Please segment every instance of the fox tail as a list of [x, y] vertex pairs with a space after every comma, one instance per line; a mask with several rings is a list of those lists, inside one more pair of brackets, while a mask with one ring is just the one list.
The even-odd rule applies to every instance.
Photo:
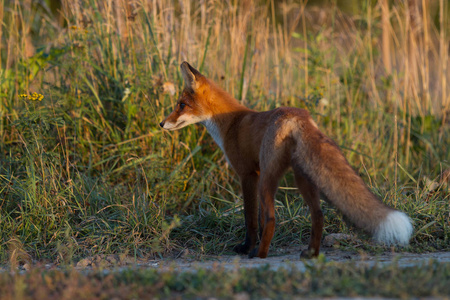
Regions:
[[351, 167], [339, 148], [333, 141], [318, 130], [313, 129], [309, 135], [300, 133], [301, 138], [296, 139], [297, 144], [295, 152], [296, 160], [302, 162], [301, 169], [322, 192], [330, 203], [336, 207], [357, 226], [372, 234], [375, 240], [380, 243], [389, 245], [393, 244], [402, 245], [407, 245], [413, 232], [413, 228], [410, 218], [404, 213], [389, 207], [381, 202], [366, 186], [364, 182]]

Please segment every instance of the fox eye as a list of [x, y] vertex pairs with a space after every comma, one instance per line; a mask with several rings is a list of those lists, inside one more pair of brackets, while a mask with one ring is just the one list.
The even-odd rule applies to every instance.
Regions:
[[187, 105], [184, 103], [180, 103], [179, 105], [181, 110], [185, 108], [184, 107]]

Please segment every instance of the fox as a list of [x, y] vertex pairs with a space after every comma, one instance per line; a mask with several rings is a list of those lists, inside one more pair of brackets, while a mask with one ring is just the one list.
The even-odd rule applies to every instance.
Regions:
[[160, 124], [161, 128], [171, 131], [178, 130], [192, 124], [199, 123], [204, 125], [211, 136], [224, 153], [226, 159], [239, 177], [242, 190], [246, 233], [244, 241], [233, 248], [236, 253], [253, 257], [266, 258], [275, 230], [275, 195], [278, 188], [278, 182], [290, 167], [293, 171], [296, 185], [309, 209], [311, 217], [311, 230], [308, 248], [300, 253], [300, 258], [313, 258], [319, 255], [324, 223], [324, 217], [320, 205], [320, 196], [333, 205], [357, 227], [372, 235], [374, 240], [380, 244], [404, 246], [408, 245], [413, 231], [412, 221], [405, 213], [389, 207], [376, 197], [365, 184], [362, 179], [353, 169], [336, 143], [322, 132], [307, 110], [293, 107], [281, 107], [268, 111], [258, 112], [245, 106], [193, 67], [187, 62], [183, 62], [180, 67], [185, 84], [174, 109]]

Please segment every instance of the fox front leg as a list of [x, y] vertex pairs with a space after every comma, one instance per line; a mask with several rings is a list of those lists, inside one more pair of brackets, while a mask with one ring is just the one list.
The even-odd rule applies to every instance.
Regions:
[[250, 175], [241, 176], [241, 184], [243, 192], [244, 204], [244, 210], [246, 229], [246, 237], [244, 243], [236, 245], [233, 250], [239, 254], [248, 254], [251, 250], [255, 248], [257, 240], [258, 222], [258, 213], [257, 190], [258, 181], [259, 177], [257, 173], [249, 174]]

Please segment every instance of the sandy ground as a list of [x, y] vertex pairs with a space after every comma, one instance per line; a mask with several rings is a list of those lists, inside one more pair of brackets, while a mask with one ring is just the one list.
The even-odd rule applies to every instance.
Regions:
[[[87, 270], [100, 267], [101, 269], [118, 270], [131, 267], [155, 269], [161, 271], [173, 270], [174, 271], [195, 271], [199, 269], [226, 269], [235, 270], [241, 268], [252, 268], [267, 267], [273, 270], [281, 268], [289, 269], [294, 267], [299, 270], [306, 270], [305, 264], [314, 264], [316, 260], [300, 260], [298, 247], [297, 249], [288, 250], [284, 249], [283, 253], [279, 254], [273, 254], [265, 259], [256, 258], [250, 259], [245, 256], [233, 255], [222, 255], [218, 256], [210, 255], [204, 255], [199, 258], [194, 258], [188, 253], [180, 253], [180, 258], [156, 259], [147, 260], [141, 259], [137, 261], [130, 257], [121, 257], [117, 255], [101, 255], [87, 258], [78, 262], [76, 268], [80, 270]], [[438, 252], [417, 254], [413, 253], [386, 253], [378, 255], [369, 255], [364, 253], [360, 254], [355, 252], [330, 248], [321, 250], [325, 257], [326, 261], [362, 264], [372, 266], [376, 264], [381, 265], [396, 263], [401, 267], [413, 266], [427, 263], [431, 260], [435, 260], [441, 262], [450, 262], [450, 252]]]
[[[314, 263], [314, 260], [305, 261], [299, 259], [299, 252], [293, 252], [291, 253], [273, 256], [264, 259], [256, 258], [250, 259], [245, 256], [231, 256], [227, 255], [219, 256], [206, 256], [201, 260], [186, 259], [158, 260], [148, 262], [146, 265], [151, 268], [155, 268], [161, 270], [173, 270], [184, 271], [193, 270], [201, 268], [206, 269], [225, 268], [225, 269], [248, 268], [255, 268], [267, 266], [271, 269], [276, 270], [282, 267], [288, 269], [294, 267], [299, 270], [305, 270], [305, 263]], [[328, 249], [322, 251], [327, 261], [342, 262], [354, 262], [358, 264], [363, 264], [371, 266], [375, 264], [383, 265], [396, 262], [400, 267], [404, 267], [418, 265], [425, 263], [431, 260], [436, 260], [442, 262], [450, 262], [450, 252], [438, 252], [421, 254], [407, 253], [388, 253], [380, 255], [372, 255], [360, 254], [352, 252], [332, 249]]]

